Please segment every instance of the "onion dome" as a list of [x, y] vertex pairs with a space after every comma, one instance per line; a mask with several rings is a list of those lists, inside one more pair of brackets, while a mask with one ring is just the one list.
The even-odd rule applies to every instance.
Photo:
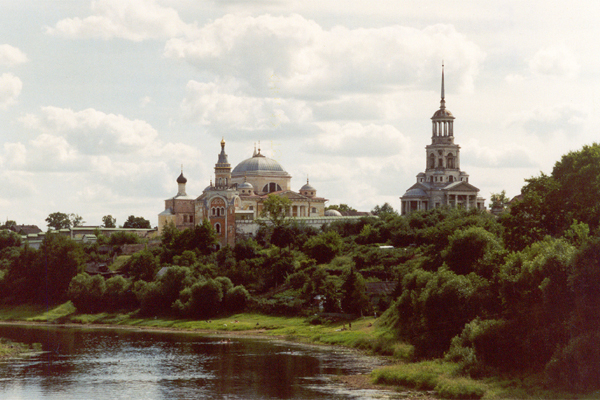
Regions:
[[177, 179], [177, 183], [182, 184], [183, 184], [187, 183], [187, 179], [184, 176], [182, 171], [180, 175]]

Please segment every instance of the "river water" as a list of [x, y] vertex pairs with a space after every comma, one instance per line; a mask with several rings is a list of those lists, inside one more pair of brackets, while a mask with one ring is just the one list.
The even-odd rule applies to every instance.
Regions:
[[349, 350], [316, 346], [308, 346], [273, 340], [240, 338], [231, 338], [229, 344], [219, 337], [211, 337], [190, 333], [155, 332], [132, 330], [5, 325], [0, 325], [0, 336], [24, 343], [42, 343], [44, 353], [23, 359], [0, 362], [0, 400], [29, 400], [46, 399], [67, 400], [120, 399], [168, 400], [191, 399], [383, 399], [400, 398], [393, 392], [353, 389], [345, 387], [331, 379], [337, 375], [366, 373], [382, 363], [377, 358], [361, 356]]

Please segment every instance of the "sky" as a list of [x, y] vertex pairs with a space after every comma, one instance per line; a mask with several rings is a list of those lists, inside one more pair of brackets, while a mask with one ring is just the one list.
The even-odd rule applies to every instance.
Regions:
[[490, 194], [505, 190], [509, 198], [518, 195], [527, 178], [550, 172], [562, 155], [598, 140], [597, 114], [600, 89], [600, 2], [539, 0], [458, 1], [266, 0], [0, 0], [0, 219], [47, 228], [45, 219], [51, 212], [78, 213], [88, 225], [101, 225], [103, 216], [111, 215], [122, 225], [129, 215], [143, 216], [155, 227], [165, 200], [177, 194], [177, 178], [183, 167], [188, 195], [199, 196], [213, 177], [222, 137], [232, 167], [252, 155], [255, 145], [292, 175], [292, 190], [298, 191], [307, 180], [330, 205], [344, 203], [364, 212], [387, 202], [399, 210], [401, 197], [425, 168], [425, 146], [431, 143], [431, 116], [439, 108], [442, 61], [445, 65], [446, 106], [453, 114], [455, 142], [461, 146], [461, 167], [489, 204]]

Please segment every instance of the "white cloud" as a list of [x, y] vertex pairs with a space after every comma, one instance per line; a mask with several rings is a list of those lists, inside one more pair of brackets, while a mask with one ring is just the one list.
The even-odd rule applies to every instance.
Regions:
[[17, 98], [20, 94], [23, 86], [22, 81], [17, 77], [10, 73], [3, 73], [0, 77], [0, 108], [5, 109], [9, 106], [15, 103]]
[[[308, 140], [307, 146], [310, 152], [326, 154], [333, 156], [371, 158], [378, 158], [392, 156], [402, 156], [407, 154], [411, 141], [394, 127], [390, 125], [363, 124], [355, 122], [341, 124], [334, 122], [316, 123], [322, 131], [317, 137]], [[372, 163], [372, 159], [366, 163], [365, 167], [369, 168]]]
[[238, 90], [238, 83], [231, 81], [225, 84], [215, 83], [205, 83], [190, 81], [187, 86], [186, 96], [181, 105], [184, 115], [189, 119], [203, 125], [218, 125], [225, 128], [233, 128], [245, 130], [254, 130], [259, 129], [264, 130], [275, 129], [282, 125], [293, 123], [298, 124], [311, 119], [311, 110], [306, 106], [305, 102], [286, 99], [269, 97], [265, 98], [248, 96]]
[[4, 157], [0, 158], [0, 165], [4, 165], [4, 168], [9, 169], [18, 168], [24, 166], [26, 163], [26, 155], [27, 151], [25, 146], [21, 143], [4, 143]]
[[6, 143], [0, 161], [3, 167], [17, 172], [28, 171], [53, 174], [51, 179], [58, 179], [64, 185], [68, 185], [65, 176], [79, 188], [75, 200], [83, 201], [86, 196], [91, 200], [99, 200], [103, 193], [110, 196], [113, 202], [121, 202], [133, 197], [144, 198], [155, 196], [162, 197], [168, 189], [176, 190], [175, 178], [182, 163], [191, 169], [199, 168], [201, 157], [200, 151], [186, 144], [160, 141], [156, 130], [145, 121], [129, 119], [121, 115], [108, 114], [92, 109], [77, 111], [55, 107], [45, 107], [37, 114], [29, 114], [21, 119], [22, 125], [37, 135], [26, 143]]
[[54, 107], [43, 107], [40, 116], [29, 115], [21, 120], [28, 128], [37, 130], [53, 135], [59, 135], [68, 138], [69, 144], [84, 154], [103, 154], [136, 152], [152, 144], [157, 136], [156, 130], [145, 121], [129, 119], [121, 115], [108, 114], [92, 109], [88, 109], [76, 112], [70, 109]]
[[534, 74], [547, 75], [572, 79], [577, 76], [580, 68], [577, 59], [571, 50], [564, 44], [558, 44], [540, 49], [531, 59], [529, 62], [529, 68]]
[[282, 96], [300, 96], [314, 98], [330, 95], [334, 92], [353, 92], [390, 90], [399, 86], [425, 86], [429, 89], [434, 76], [431, 71], [439, 70], [442, 58], [461, 87], [470, 90], [484, 56], [479, 47], [459, 33], [450, 25], [434, 25], [421, 30], [397, 25], [381, 28], [353, 29], [337, 26], [329, 30], [324, 29], [316, 22], [297, 15], [287, 17], [266, 15], [256, 17], [232, 15], [227, 15], [201, 27], [194, 38], [174, 38], [168, 41], [165, 47], [165, 56], [186, 60], [200, 68], [221, 77], [233, 76], [246, 82], [254, 93], [268, 94], [275, 87]]
[[467, 165], [482, 168], [491, 168], [495, 169], [502, 168], [530, 168], [535, 167], [539, 164], [533, 159], [530, 149], [518, 145], [512, 144], [510, 147], [506, 145], [502, 146], [490, 147], [486, 145], [482, 145], [478, 140], [471, 140], [462, 148], [469, 149], [461, 153], [461, 169]]
[[46, 33], [70, 38], [100, 38], [104, 39], [121, 38], [133, 41], [141, 41], [149, 39], [162, 39], [189, 34], [193, 31], [193, 25], [189, 25], [181, 20], [178, 13], [175, 9], [161, 6], [153, 0], [99, 0], [91, 2], [92, 15], [82, 19], [77, 17], [65, 19], [58, 22], [55, 27], [46, 27]]
[[27, 55], [19, 49], [10, 45], [6, 44], [2, 44], [0, 47], [0, 65], [4, 66], [8, 66], [8, 67], [17, 65], [28, 61]]
[[588, 118], [588, 114], [584, 111], [571, 105], [558, 105], [553, 107], [538, 108], [524, 112], [514, 117], [509, 126], [517, 126], [522, 128], [528, 133], [542, 138], [554, 135], [559, 131], [568, 135], [578, 135], [583, 129], [585, 123]]

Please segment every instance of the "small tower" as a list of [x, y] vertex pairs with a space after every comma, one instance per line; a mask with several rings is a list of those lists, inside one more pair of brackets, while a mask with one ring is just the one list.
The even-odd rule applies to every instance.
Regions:
[[225, 142], [223, 138], [221, 144], [221, 151], [218, 157], [218, 161], [215, 165], [215, 187], [219, 189], [226, 189], [230, 187], [231, 181], [231, 166], [228, 161], [227, 155], [225, 152]]
[[309, 184], [309, 180], [307, 177], [307, 183], [301, 187], [300, 192], [303, 196], [310, 197], [315, 197], [316, 195], [316, 189]]

